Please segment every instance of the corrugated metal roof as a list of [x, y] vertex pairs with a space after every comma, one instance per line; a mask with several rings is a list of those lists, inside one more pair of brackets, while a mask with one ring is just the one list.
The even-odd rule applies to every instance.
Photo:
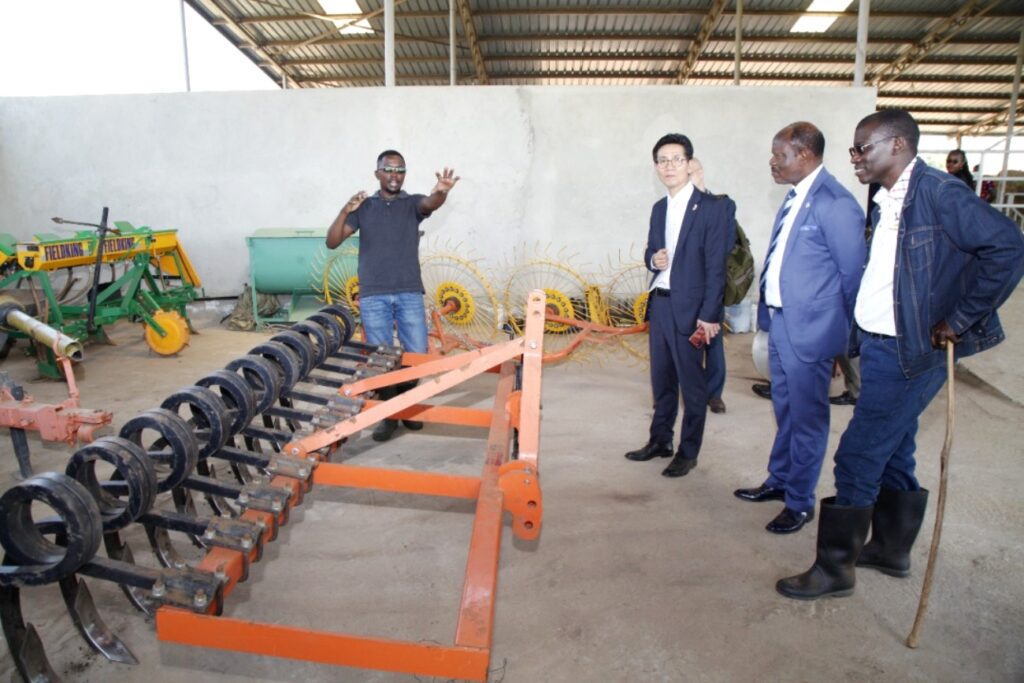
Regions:
[[[709, 0], [462, 0], [468, 7], [487, 79], [491, 84], [570, 85], [674, 84], [714, 3]], [[924, 132], [953, 134], [1008, 108], [1019, 41], [1024, 25], [1024, 0], [874, 0], [871, 5], [867, 74], [869, 81], [918, 45], [937, 35], [941, 39], [916, 62], [879, 84], [879, 108], [905, 107], [921, 121]], [[383, 86], [383, 4], [378, 0], [357, 0], [374, 33], [341, 35], [317, 0], [187, 0], [201, 14], [279, 83], [286, 73], [289, 87]], [[854, 2], [823, 34], [793, 34], [789, 31], [811, 0], [744, 0], [742, 12], [741, 84], [748, 85], [792, 86], [812, 84], [845, 87], [853, 82], [858, 3]], [[396, 0], [396, 79], [399, 85], [448, 85], [449, 0]], [[686, 83], [727, 87], [733, 84], [737, 14], [735, 0], [726, 3], [690, 72]], [[478, 72], [462, 18], [456, 13], [457, 71], [460, 84], [478, 83]], [[951, 25], [949, 18], [966, 7], [971, 8], [959, 25]]]

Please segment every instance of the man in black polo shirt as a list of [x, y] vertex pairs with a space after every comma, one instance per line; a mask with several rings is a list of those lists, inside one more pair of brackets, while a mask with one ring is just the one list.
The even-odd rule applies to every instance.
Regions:
[[[427, 352], [427, 331], [418, 251], [420, 222], [444, 204], [448, 193], [459, 180], [452, 169], [446, 167], [436, 174], [437, 182], [429, 195], [410, 195], [402, 191], [406, 170], [404, 157], [396, 150], [386, 150], [378, 156], [375, 174], [381, 188], [371, 196], [359, 191], [346, 203], [328, 230], [325, 244], [332, 250], [357, 231], [361, 230], [358, 270], [360, 289], [360, 314], [367, 343], [392, 345], [395, 326], [403, 351], [421, 353]], [[374, 429], [373, 438], [378, 441], [389, 440], [398, 426], [397, 420], [384, 420]], [[405, 421], [406, 428], [422, 429], [422, 422]], [[396, 392], [383, 390], [381, 398], [391, 398]]]

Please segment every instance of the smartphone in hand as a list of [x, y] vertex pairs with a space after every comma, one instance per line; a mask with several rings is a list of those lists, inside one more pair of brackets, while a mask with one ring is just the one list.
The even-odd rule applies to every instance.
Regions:
[[696, 330], [689, 338], [690, 344], [696, 349], [701, 349], [706, 345], [707, 341], [705, 330], [701, 325]]

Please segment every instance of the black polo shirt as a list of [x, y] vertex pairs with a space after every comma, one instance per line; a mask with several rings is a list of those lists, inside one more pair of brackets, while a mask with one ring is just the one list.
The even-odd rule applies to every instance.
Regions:
[[358, 267], [360, 296], [368, 296], [409, 292], [423, 293], [418, 252], [420, 222], [430, 215], [419, 212], [419, 204], [426, 196], [420, 194], [410, 195], [402, 191], [394, 199], [388, 200], [382, 198], [379, 191], [364, 201], [357, 210], [348, 216], [346, 224], [360, 233]]

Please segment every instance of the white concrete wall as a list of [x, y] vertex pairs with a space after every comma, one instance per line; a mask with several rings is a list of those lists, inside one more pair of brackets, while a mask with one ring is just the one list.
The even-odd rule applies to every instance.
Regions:
[[650, 205], [663, 194], [650, 158], [652, 144], [665, 132], [687, 133], [704, 165], [710, 190], [732, 195], [759, 262], [766, 248], [772, 218], [787, 189], [773, 184], [767, 167], [771, 138], [783, 126], [798, 119], [814, 122], [827, 135], [826, 165], [858, 196], [867, 196], [851, 174], [847, 151], [857, 121], [874, 110], [875, 89], [840, 88], [554, 87], [490, 87], [305, 90], [297, 91], [0, 99], [0, 230], [27, 240], [35, 232], [54, 231], [51, 215], [97, 221], [103, 204], [111, 207], [111, 218], [160, 229], [176, 227], [211, 296], [237, 294], [248, 275], [248, 259], [243, 238], [259, 227], [326, 227], [353, 192], [376, 189], [373, 173], [376, 155], [387, 147], [404, 152], [409, 168], [406, 190], [426, 193], [442, 165], [453, 165], [462, 179], [441, 211], [423, 225], [437, 241], [454, 243], [500, 272], [515, 248], [533, 244], [578, 255], [574, 263], [588, 273], [620, 254], [639, 253], [646, 238]]

